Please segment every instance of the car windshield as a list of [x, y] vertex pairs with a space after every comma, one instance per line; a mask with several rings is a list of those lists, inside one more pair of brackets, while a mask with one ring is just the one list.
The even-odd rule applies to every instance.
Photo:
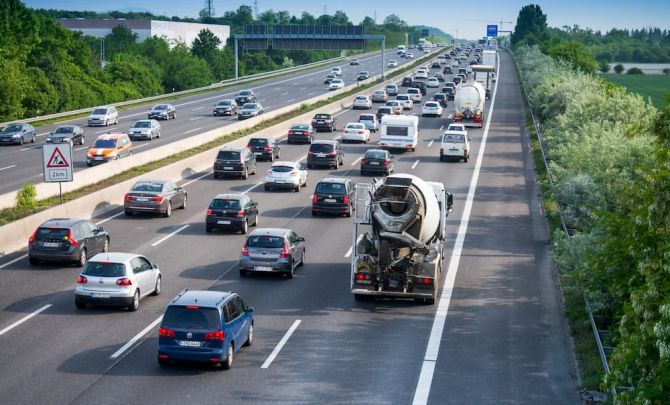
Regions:
[[277, 166], [272, 166], [271, 170], [274, 172], [281, 173], [287, 173], [292, 171], [296, 168], [290, 166], [280, 165], [275, 165]]
[[248, 104], [244, 104], [242, 108], [244, 110], [253, 110], [257, 108], [257, 104], [251, 103], [246, 103]]
[[220, 210], [240, 210], [240, 204], [238, 200], [234, 199], [214, 199], [208, 208]]
[[445, 94], [441, 93], [437, 93], [433, 95], [436, 100], [444, 99], [445, 98]]
[[242, 91], [237, 95], [242, 96], [250, 96], [251, 94], [251, 92], [249, 91]]
[[115, 148], [116, 146], [116, 140], [114, 139], [99, 139], [95, 141], [95, 142], [92, 146], [92, 148]]
[[359, 75], [367, 75], [370, 73], [367, 71], [363, 71], [359, 72]]
[[387, 157], [386, 156], [385, 152], [381, 151], [370, 151], [366, 153], [365, 158], [368, 159], [384, 159]]
[[264, 146], [268, 144], [269, 143], [268, 139], [260, 138], [252, 138], [254, 139], [250, 139], [248, 143], [249, 146]]
[[132, 126], [135, 128], [149, 128], [151, 127], [151, 123], [148, 121], [138, 121]]
[[339, 84], [343, 83], [342, 80], [338, 79], [334, 80], [333, 79], [332, 84]]
[[284, 237], [265, 235], [252, 235], [247, 238], [247, 247], [262, 248], [282, 248], [284, 245]]
[[69, 229], [65, 228], [66, 229], [60, 228], [53, 228], [47, 227], [49, 228], [39, 228], [36, 235], [36, 238], [41, 239], [63, 239], [68, 236]]
[[89, 261], [86, 265], [82, 273], [82, 274], [90, 276], [103, 277], [120, 277], [125, 276], [125, 268], [124, 264], [120, 263], [100, 262]]
[[292, 131], [293, 130], [297, 130], [301, 131], [308, 130], [308, 126], [306, 125], [299, 124], [291, 126]]
[[320, 194], [345, 194], [346, 190], [345, 185], [341, 183], [319, 183], [316, 188], [315, 193]]
[[333, 150], [333, 146], [329, 144], [312, 144], [310, 147], [309, 151], [311, 152], [320, 153], [328, 153], [332, 151]]
[[213, 330], [220, 330], [220, 315], [217, 309], [213, 308], [206, 308], [195, 306], [186, 306], [170, 305], [167, 309], [163, 317], [162, 326], [167, 328], [180, 329]]
[[54, 132], [54, 134], [69, 134], [74, 132], [74, 128], [72, 127], [58, 127]]
[[22, 127], [21, 125], [12, 124], [5, 127], [5, 128], [1, 131], [6, 133], [9, 132], [16, 132], [21, 131]]
[[139, 183], [134, 185], [131, 191], [140, 192], [161, 192], [163, 188], [163, 184], [159, 183]]
[[167, 110], [168, 108], [168, 106], [166, 105], [157, 105], [152, 109], [157, 110]]
[[240, 161], [240, 152], [236, 151], [219, 151], [217, 158], [217, 160], [231, 160]]
[[454, 134], [445, 134], [443, 138], [443, 142], [452, 143], [464, 143], [465, 141], [465, 137], [464, 135]]

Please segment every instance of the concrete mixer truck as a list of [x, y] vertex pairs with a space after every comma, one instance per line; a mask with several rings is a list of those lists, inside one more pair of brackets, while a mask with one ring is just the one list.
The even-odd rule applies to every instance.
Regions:
[[357, 301], [375, 297], [412, 298], [418, 301], [433, 304], [436, 298], [442, 269], [446, 219], [453, 206], [453, 197], [440, 182], [428, 182], [410, 174], [394, 174], [369, 184], [360, 183], [356, 185], [355, 196], [356, 212], [353, 227], [351, 274], [351, 290]]
[[456, 88], [456, 93], [454, 101], [455, 113], [454, 111], [453, 122], [460, 122], [467, 126], [482, 127], [485, 114], [485, 106], [486, 92], [483, 86], [476, 81], [471, 80], [460, 84]]

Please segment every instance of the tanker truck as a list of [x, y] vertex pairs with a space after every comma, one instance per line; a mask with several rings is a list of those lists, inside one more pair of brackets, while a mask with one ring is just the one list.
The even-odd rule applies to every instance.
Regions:
[[410, 174], [393, 174], [370, 184], [360, 183], [356, 185], [355, 194], [356, 213], [353, 226], [351, 273], [351, 290], [357, 301], [376, 297], [411, 298], [421, 302], [434, 304], [439, 286], [445, 242], [445, 226], [448, 213], [452, 210], [453, 198], [441, 182], [428, 182]]
[[453, 119], [453, 122], [462, 122], [465, 126], [482, 127], [485, 113], [485, 106], [486, 92], [483, 86], [475, 80], [470, 80], [459, 84], [456, 88], [456, 94], [454, 100], [455, 111]]

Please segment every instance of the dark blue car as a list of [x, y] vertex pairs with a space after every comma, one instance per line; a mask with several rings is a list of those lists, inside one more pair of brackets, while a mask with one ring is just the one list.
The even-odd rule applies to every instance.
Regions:
[[159, 332], [159, 341], [158, 360], [160, 366], [167, 366], [172, 361], [189, 361], [202, 362], [216, 365], [220, 364], [223, 369], [230, 369], [233, 364], [234, 353], [242, 347], [251, 345], [253, 341], [253, 330], [254, 324], [253, 311], [237, 293], [231, 292], [184, 290], [171, 301], [164, 314]]

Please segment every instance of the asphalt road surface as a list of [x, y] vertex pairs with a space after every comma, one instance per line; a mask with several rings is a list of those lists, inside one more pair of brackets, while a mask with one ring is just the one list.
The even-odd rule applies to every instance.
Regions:
[[[112, 250], [140, 252], [162, 266], [164, 288], [160, 296], [144, 299], [137, 312], [105, 308], [75, 309], [73, 291], [78, 268], [52, 265], [30, 266], [20, 253], [1, 259], [0, 274], [3, 290], [0, 300], [0, 399], [7, 404], [43, 403], [112, 404], [256, 403], [467, 404], [579, 404], [574, 362], [547, 245], [548, 236], [537, 198], [534, 167], [530, 156], [518, 83], [510, 57], [503, 53], [489, 131], [469, 129], [473, 139], [470, 162], [440, 163], [438, 158], [440, 131], [448, 125], [453, 107], [448, 107], [443, 118], [420, 118], [420, 144], [415, 152], [395, 153], [396, 172], [412, 173], [427, 180], [443, 181], [456, 200], [447, 224], [449, 240], [438, 305], [423, 305], [401, 300], [355, 301], [349, 290], [350, 266], [347, 253], [351, 244], [351, 219], [340, 217], [311, 217], [311, 192], [318, 179], [328, 176], [349, 176], [357, 182], [371, 181], [360, 176], [357, 159], [372, 145], [345, 144], [345, 164], [336, 170], [310, 170], [307, 188], [298, 192], [264, 192], [261, 182], [269, 163], [260, 163], [258, 174], [246, 180], [215, 180], [210, 173], [200, 173], [183, 182], [189, 194], [189, 208], [175, 211], [170, 218], [143, 216], [124, 217], [119, 209], [94, 220], [111, 232]], [[157, 323], [168, 302], [183, 288], [238, 291], [256, 310], [255, 344], [238, 352], [232, 370], [187, 365], [160, 368], [157, 363]], [[259, 202], [261, 227], [291, 227], [307, 239], [306, 264], [297, 270], [293, 280], [262, 276], [240, 277], [236, 265], [244, 236], [224, 233], [205, 234], [204, 213], [212, 197], [223, 191], [246, 192]], [[281, 160], [299, 160], [306, 155], [307, 145], [282, 145]], [[278, 355], [267, 365], [269, 355], [292, 327], [293, 331]], [[344, 111], [337, 117], [340, 124], [356, 120], [360, 111]], [[318, 138], [338, 138], [337, 133], [319, 133]]]
[[[133, 141], [133, 152], [138, 153], [211, 130], [238, 121], [236, 116], [213, 116], [213, 107], [220, 99], [233, 98], [241, 89], [252, 89], [257, 95], [257, 99], [267, 112], [329, 92], [328, 86], [322, 82], [333, 66], [342, 66], [342, 78], [347, 86], [357, 82], [356, 77], [359, 71], [368, 70], [373, 76], [381, 71], [381, 54], [377, 53], [360, 58], [360, 65], [350, 66], [347, 60], [326, 65], [310, 72], [297, 72], [290, 75], [232, 87], [216, 92], [210, 92], [169, 102], [176, 106], [177, 120], [159, 121], [162, 127], [160, 139]], [[36, 128], [37, 140], [35, 144], [4, 146], [0, 148], [0, 194], [17, 190], [25, 183], [41, 183], [43, 179], [41, 147], [49, 133], [56, 127], [65, 123], [80, 125], [84, 128], [85, 146], [73, 145], [73, 156], [75, 175], [77, 171], [86, 170], [85, 158], [88, 148], [99, 135], [115, 130], [125, 132], [139, 119], [146, 119], [150, 106], [142, 106], [119, 112], [119, 124], [106, 127], [86, 127], [87, 117]], [[400, 65], [415, 61], [399, 57], [393, 50], [385, 54], [385, 61], [396, 59]]]

